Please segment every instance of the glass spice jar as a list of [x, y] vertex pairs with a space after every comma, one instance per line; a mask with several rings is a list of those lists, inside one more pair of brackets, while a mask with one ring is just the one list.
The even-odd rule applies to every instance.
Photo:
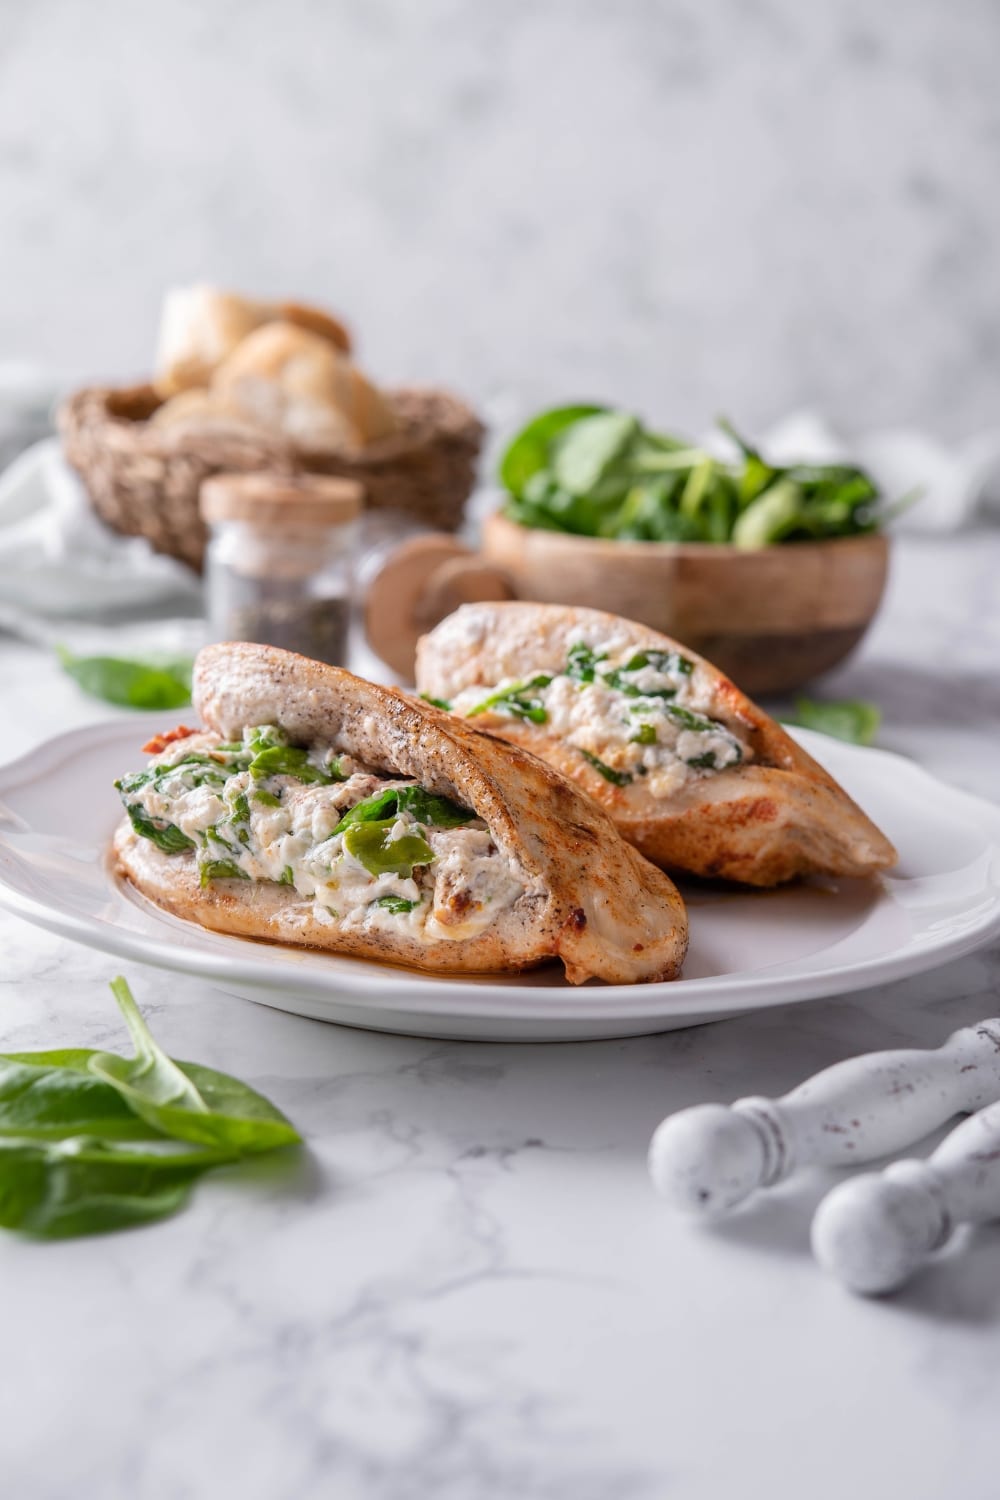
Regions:
[[354, 481], [323, 476], [255, 474], [219, 474], [202, 483], [199, 507], [210, 532], [206, 558], [207, 608], [210, 632], [214, 640], [240, 640], [275, 646], [335, 665], [345, 665], [348, 656], [354, 561], [359, 517], [363, 506], [363, 487]]

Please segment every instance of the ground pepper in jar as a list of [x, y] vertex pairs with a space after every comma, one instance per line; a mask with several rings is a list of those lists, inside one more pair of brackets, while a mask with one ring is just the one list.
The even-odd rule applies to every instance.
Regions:
[[363, 505], [363, 487], [354, 481], [314, 475], [290, 476], [261, 474], [220, 474], [204, 481], [200, 494], [201, 513], [211, 531], [205, 561], [210, 632], [215, 640], [240, 640], [275, 646], [324, 662], [343, 666], [347, 661], [358, 519]]

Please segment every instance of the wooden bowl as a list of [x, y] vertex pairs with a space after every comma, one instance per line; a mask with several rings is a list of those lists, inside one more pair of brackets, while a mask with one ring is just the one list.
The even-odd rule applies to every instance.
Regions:
[[794, 542], [749, 551], [726, 545], [607, 541], [523, 527], [495, 513], [485, 521], [481, 551], [485, 560], [505, 571], [519, 599], [597, 608], [645, 623], [704, 655], [752, 696], [787, 693], [840, 663], [859, 644], [879, 607], [887, 577], [888, 543], [879, 533], [819, 542]]

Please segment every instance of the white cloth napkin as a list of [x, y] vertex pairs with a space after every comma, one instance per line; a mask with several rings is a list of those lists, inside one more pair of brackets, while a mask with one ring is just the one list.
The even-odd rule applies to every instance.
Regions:
[[978, 523], [1000, 524], [1000, 430], [985, 433], [964, 442], [950, 446], [916, 429], [899, 429], [872, 433], [847, 442], [818, 414], [802, 410], [787, 417], [766, 433], [760, 445], [765, 456], [777, 463], [802, 461], [855, 463], [870, 473], [890, 506], [907, 496], [917, 496], [891, 523], [892, 529], [913, 532], [947, 533]]
[[30, 624], [39, 620], [84, 618], [137, 609], [162, 613], [166, 607], [186, 601], [189, 607], [199, 598], [200, 582], [188, 567], [154, 552], [143, 538], [122, 538], [105, 526], [92, 511], [81, 483], [63, 459], [58, 438], [48, 438], [25, 450], [0, 476], [0, 623], [10, 630], [25, 626], [23, 633], [31, 634]]

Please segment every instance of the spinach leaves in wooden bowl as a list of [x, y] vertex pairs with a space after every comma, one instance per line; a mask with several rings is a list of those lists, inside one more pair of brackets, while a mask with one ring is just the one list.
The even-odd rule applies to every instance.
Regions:
[[872, 478], [861, 468], [845, 464], [771, 464], [726, 422], [720, 423], [734, 450], [728, 458], [673, 436], [652, 431], [628, 412], [591, 405], [556, 407], [537, 416], [511, 441], [500, 463], [500, 478], [507, 492], [505, 517], [524, 526], [612, 540], [729, 544], [741, 548], [755, 548], [776, 543], [853, 536], [878, 530], [884, 517], [880, 494]]

